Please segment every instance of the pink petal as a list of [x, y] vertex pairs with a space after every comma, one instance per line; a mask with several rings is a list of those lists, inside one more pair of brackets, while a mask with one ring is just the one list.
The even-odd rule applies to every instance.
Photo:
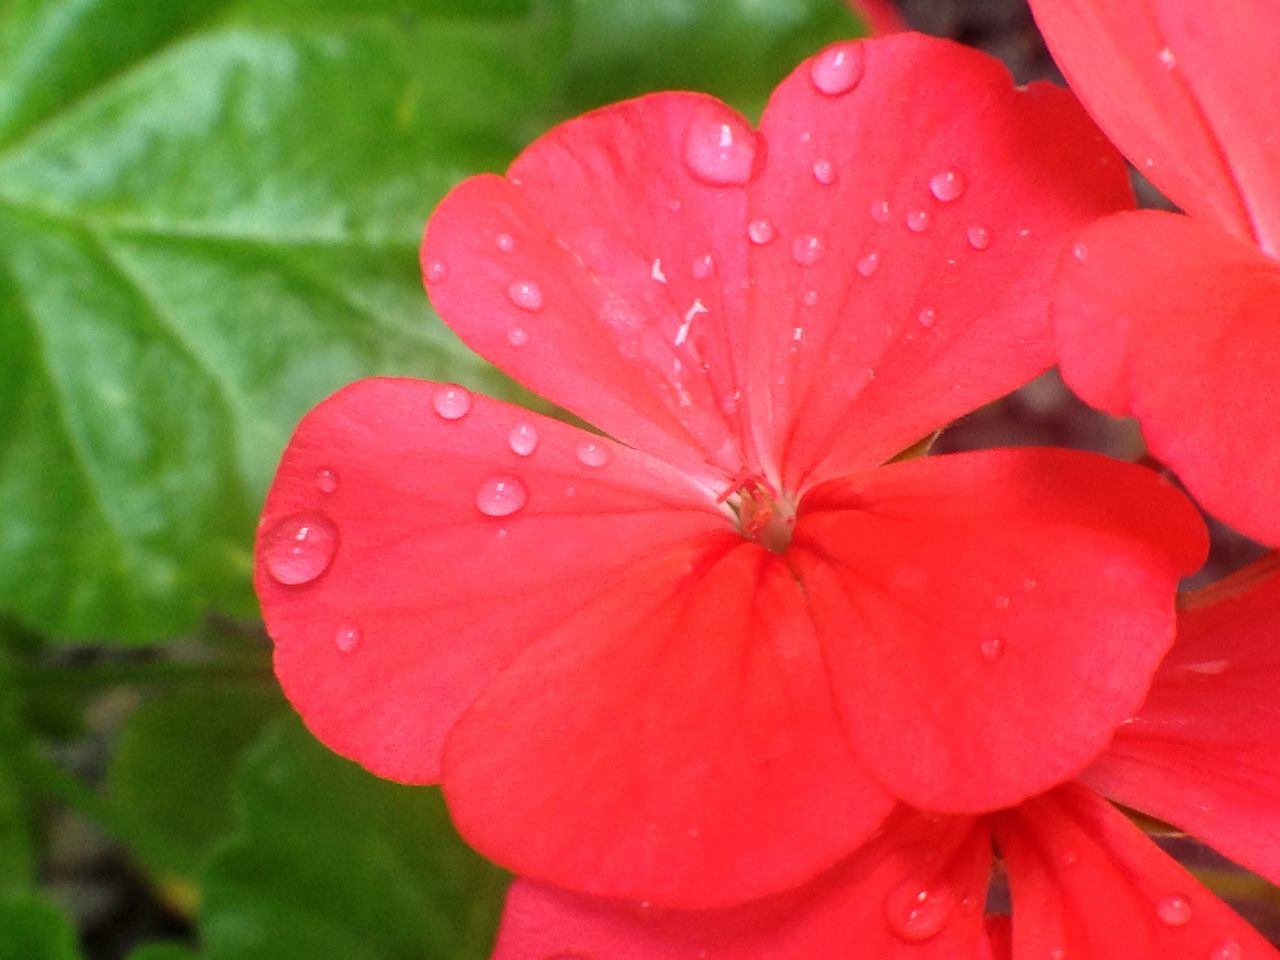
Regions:
[[739, 902], [803, 882], [834, 863], [874, 832], [892, 805], [891, 798], [871, 782], [851, 753], [838, 719], [804, 597], [781, 557], [728, 535], [662, 564], [637, 565], [626, 581], [603, 593], [514, 661], [485, 691], [452, 732], [445, 753], [444, 790], [460, 832], [484, 854], [523, 875], [586, 892], [672, 906], [705, 907]]
[[1116, 3], [1109, 0], [1032, 0], [1032, 7], [1054, 57], [1089, 110], [1135, 165], [1180, 207], [1280, 255], [1280, 140], [1276, 136], [1276, 118], [1280, 116], [1280, 6], [1269, 0], [1144, 0], [1140, 3]]
[[965, 818], [950, 818], [934, 823], [904, 817], [860, 853], [799, 890], [737, 908], [710, 912], [688, 913], [587, 898], [520, 879], [510, 892], [493, 960], [817, 960], [980, 960], [982, 917], [991, 859], [989, 831], [984, 824]]
[[1108, 218], [1081, 232], [1074, 256], [1065, 257], [1054, 313], [1063, 377], [1085, 400], [1108, 411], [1138, 417], [1152, 454], [1169, 465], [1209, 511], [1246, 533], [1270, 543], [1280, 543], [1280, 444], [1274, 442], [1280, 407], [1280, 264], [1221, 232], [1183, 216], [1140, 211]]
[[1172, 641], [1177, 578], [1203, 561], [1206, 534], [1190, 503], [1152, 471], [1079, 452], [1043, 449], [987, 451], [905, 461], [818, 488], [803, 500], [789, 559], [807, 590], [832, 682], [854, 747], [873, 774], [895, 795], [918, 808], [951, 812], [979, 812], [1015, 803], [1074, 775], [1104, 749], [1115, 727], [1141, 704], [1156, 665]]
[[[680, 564], [692, 537], [728, 536], [728, 522], [701, 491], [663, 464], [578, 429], [451, 387], [410, 380], [365, 380], [343, 389], [304, 417], [284, 455], [260, 521], [255, 582], [269, 632], [275, 641], [276, 671], [289, 697], [317, 736], [335, 750], [392, 779], [427, 783], [438, 778], [441, 743], [463, 709], [515, 655], [594, 596], [629, 577], [639, 563]], [[586, 445], [605, 451], [609, 463], [593, 468], [581, 460]], [[537, 443], [526, 457], [513, 448], [526, 449], [532, 428]]]
[[1274, 554], [1233, 577], [1189, 598], [1181, 613], [1179, 640], [1158, 672], [1148, 699], [1135, 718], [1119, 730], [1111, 747], [1084, 775], [1088, 782], [1115, 800], [1165, 820], [1205, 840], [1221, 852], [1278, 884], [1280, 879], [1280, 665], [1280, 559]]
[[1129, 960], [1273, 960], [1278, 954], [1254, 930], [1104, 800], [1081, 786], [1070, 784], [996, 819], [996, 839], [1005, 859], [1013, 902], [1013, 955], [1016, 960], [1051, 958], [1122, 958]]
[[1132, 203], [1123, 164], [1068, 92], [1041, 83], [1018, 91], [999, 62], [972, 49], [913, 33], [872, 41], [834, 45], [803, 64], [775, 91], [760, 126], [769, 146], [768, 161], [751, 191], [750, 219], [771, 224], [777, 239], [751, 249], [753, 343], [750, 396], [757, 431], [792, 491], [888, 459], [948, 422], [1022, 384], [1051, 364], [1047, 291], [1055, 253], [1065, 231]]

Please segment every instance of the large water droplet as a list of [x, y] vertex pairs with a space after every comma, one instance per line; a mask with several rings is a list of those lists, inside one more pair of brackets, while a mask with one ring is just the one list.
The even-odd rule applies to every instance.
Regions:
[[331, 520], [319, 512], [308, 511], [293, 514], [277, 522], [263, 537], [261, 551], [268, 573], [279, 583], [287, 585], [300, 585], [314, 581], [329, 567], [335, 555], [338, 543], [338, 530]]
[[528, 498], [527, 489], [521, 479], [508, 475], [494, 475], [485, 480], [477, 491], [475, 501], [480, 512], [491, 517], [503, 517], [511, 515], [523, 508]]
[[508, 288], [507, 295], [511, 302], [520, 309], [530, 312], [540, 311], [544, 305], [544, 295], [538, 284], [532, 281], [515, 281]]
[[827, 159], [821, 158], [814, 161], [812, 168], [812, 172], [815, 180], [820, 184], [828, 186], [834, 183], [837, 178], [837, 172], [832, 162]]
[[868, 253], [859, 259], [856, 265], [857, 272], [864, 278], [869, 278], [878, 270], [880, 263], [880, 258], [877, 252], [873, 251]]
[[426, 267], [424, 275], [428, 283], [435, 284], [444, 281], [447, 277], [449, 272], [447, 266], [443, 263], [439, 261], [432, 261]]
[[531, 424], [519, 423], [512, 428], [509, 434], [509, 446], [514, 453], [520, 456], [530, 456], [536, 449], [538, 442], [537, 430]]
[[888, 224], [892, 216], [891, 206], [888, 200], [881, 200], [873, 203], [870, 208], [870, 217], [877, 223], [882, 224]]
[[990, 246], [991, 240], [990, 232], [986, 227], [979, 225], [971, 225], [967, 231], [967, 238], [971, 247], [976, 250], [985, 250]]
[[928, 230], [931, 224], [931, 217], [927, 210], [916, 209], [908, 212], [906, 219], [906, 224], [909, 230], [916, 233], [922, 233]]
[[577, 447], [577, 459], [586, 466], [596, 468], [606, 465], [611, 460], [611, 453], [607, 447], [602, 444], [591, 442], [584, 442]]
[[470, 393], [464, 388], [455, 384], [446, 384], [437, 387], [433, 394], [432, 402], [435, 412], [443, 419], [452, 421], [461, 419], [471, 410], [472, 400]]
[[947, 889], [931, 890], [916, 883], [907, 882], [894, 889], [887, 897], [885, 903], [885, 913], [891, 929], [901, 939], [908, 942], [921, 942], [936, 936], [949, 920], [954, 908], [954, 898]]
[[748, 226], [748, 234], [751, 241], [758, 245], [763, 245], [767, 244], [773, 240], [775, 236], [775, 229], [770, 221], [763, 219], [759, 219], [750, 222]]
[[322, 468], [316, 472], [316, 486], [322, 493], [329, 494], [335, 492], [338, 486], [338, 475], [334, 470], [327, 468]]
[[362, 633], [358, 627], [350, 625], [344, 625], [335, 632], [335, 645], [340, 652], [346, 654], [354, 653], [360, 646], [363, 638]]
[[1184, 896], [1172, 894], [1161, 898], [1156, 905], [1156, 911], [1158, 919], [1167, 926], [1176, 927], [1183, 926], [1191, 920], [1192, 909], [1190, 903]]
[[821, 93], [828, 96], [840, 96], [853, 90], [861, 80], [865, 69], [865, 58], [863, 46], [857, 42], [835, 44], [818, 54], [810, 61], [810, 76], [813, 86]]
[[528, 342], [528, 333], [522, 328], [518, 327], [514, 327], [508, 330], [507, 337], [508, 343], [513, 347], [519, 348], [525, 346]]
[[707, 253], [696, 258], [692, 263], [691, 272], [694, 279], [699, 280], [705, 280], [712, 276], [715, 268], [713, 254]]
[[792, 247], [793, 260], [800, 266], [812, 266], [820, 260], [824, 251], [824, 246], [820, 238], [810, 235], [800, 235], [794, 241]]
[[954, 169], [948, 169], [935, 174], [930, 181], [930, 191], [938, 202], [947, 203], [957, 201], [963, 194], [967, 186], [967, 182], [963, 175]]
[[686, 136], [684, 158], [689, 171], [697, 179], [712, 186], [743, 186], [751, 181], [756, 167], [758, 136], [742, 119], [724, 108], [709, 106], [695, 114]]

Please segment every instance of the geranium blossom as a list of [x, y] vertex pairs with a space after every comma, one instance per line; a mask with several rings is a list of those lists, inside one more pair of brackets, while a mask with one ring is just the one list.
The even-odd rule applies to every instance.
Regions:
[[525, 875], [587, 892], [686, 907], [722, 906], [796, 885], [839, 861], [874, 834], [899, 800], [933, 811], [964, 814], [1015, 804], [1081, 771], [1139, 704], [1172, 636], [1175, 581], [1202, 561], [1205, 533], [1189, 502], [1147, 470], [1076, 452], [1026, 449], [890, 461], [954, 418], [1022, 383], [1052, 362], [1046, 298], [1057, 247], [1070, 229], [1131, 202], [1121, 163], [1067, 92], [1042, 84], [1017, 92], [997, 61], [953, 44], [907, 34], [825, 49], [779, 85], [757, 130], [719, 101], [691, 93], [658, 94], [606, 108], [552, 130], [518, 158], [506, 175], [469, 178], [444, 200], [427, 227], [421, 260], [433, 305], [467, 343], [528, 387], [603, 431], [594, 433], [443, 384], [375, 378], [343, 389], [304, 418], [285, 454], [262, 517], [256, 579], [283, 687], [320, 739], [385, 777], [442, 784], [459, 830], [483, 853]]
[[[512, 889], [493, 960], [595, 960], [811, 960], [1014, 957], [1018, 960], [1246, 960], [1277, 957], [1276, 950], [1103, 799], [1103, 795], [1185, 827], [1273, 881], [1280, 877], [1280, 703], [1275, 694], [1280, 676], [1280, 560], [1274, 557], [1188, 600], [1182, 611], [1179, 640], [1157, 673], [1148, 702], [1117, 734], [1114, 744], [1081, 778], [1013, 809], [979, 818], [927, 817], [903, 811], [861, 852], [804, 888], [769, 900], [715, 913], [681, 913], [593, 899], [519, 880]], [[998, 844], [1012, 904], [1012, 916], [985, 915], [994, 841]]]
[[1189, 216], [1149, 211], [1115, 215], [1085, 230], [1064, 265], [1057, 326], [1063, 377], [1085, 400], [1109, 411], [1137, 416], [1152, 452], [1171, 467], [1211, 512], [1259, 540], [1280, 544], [1280, 445], [1274, 441], [1280, 414], [1280, 156], [1280, 5], [1270, 0], [1147, 0], [1128, 4], [1103, 0], [1032, 0], [1034, 12], [1057, 62], [1087, 107], [1134, 164]]

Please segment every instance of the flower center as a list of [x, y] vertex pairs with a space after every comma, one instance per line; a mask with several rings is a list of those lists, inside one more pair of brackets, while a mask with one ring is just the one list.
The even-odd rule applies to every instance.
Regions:
[[722, 497], [737, 517], [738, 529], [743, 536], [774, 552], [783, 553], [790, 543], [795, 522], [795, 504], [787, 497], [779, 494], [767, 480], [757, 474], [744, 477]]

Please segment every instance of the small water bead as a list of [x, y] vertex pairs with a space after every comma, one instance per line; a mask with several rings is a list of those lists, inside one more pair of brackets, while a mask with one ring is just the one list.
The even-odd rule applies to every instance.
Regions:
[[1191, 905], [1187, 899], [1180, 895], [1173, 894], [1161, 898], [1156, 906], [1157, 917], [1164, 924], [1171, 927], [1181, 927], [1190, 921], [1192, 913]]
[[513, 250], [515, 245], [514, 239], [510, 234], [504, 233], [500, 233], [496, 236], [495, 241], [499, 249], [504, 252], [509, 252]]
[[880, 264], [880, 258], [878, 253], [873, 251], [865, 255], [859, 259], [855, 267], [860, 276], [868, 278], [875, 274]]
[[1010, 607], [1012, 602], [1010, 597], [1006, 595], [998, 595], [994, 601], [996, 609], [1000, 611], [1007, 611]]
[[362, 633], [358, 627], [347, 625], [339, 628], [335, 634], [335, 645], [342, 654], [350, 654], [356, 651], [361, 644], [363, 638]]
[[1174, 69], [1177, 65], [1177, 60], [1176, 56], [1170, 48], [1166, 47], [1159, 52], [1158, 56], [1160, 63], [1168, 69]]
[[262, 537], [261, 552], [268, 573], [280, 584], [295, 586], [312, 582], [328, 569], [336, 553], [338, 542], [338, 530], [329, 518], [317, 512], [309, 511], [290, 515], [279, 521]]
[[835, 168], [830, 160], [821, 158], [814, 161], [812, 168], [814, 179], [820, 184], [828, 186], [834, 183], [837, 178], [837, 173]]
[[792, 246], [792, 253], [793, 259], [798, 265], [807, 267], [816, 264], [821, 258], [824, 252], [824, 246], [820, 238], [810, 235], [802, 235], [795, 239]]
[[930, 191], [936, 200], [943, 203], [949, 203], [958, 200], [964, 193], [967, 186], [967, 182], [963, 175], [954, 169], [949, 169], [935, 174], [930, 181]]
[[512, 515], [524, 507], [528, 497], [528, 492], [523, 482], [516, 477], [501, 474], [492, 476], [483, 482], [477, 491], [475, 501], [477, 507], [482, 514], [492, 517], [503, 517]]
[[446, 420], [453, 421], [461, 419], [468, 414], [472, 406], [472, 396], [465, 388], [455, 384], [446, 384], [440, 386], [434, 391], [432, 401], [433, 407], [437, 415]]
[[338, 475], [334, 470], [327, 468], [322, 468], [316, 472], [316, 486], [322, 493], [329, 494], [335, 492], [338, 486]]
[[714, 258], [709, 252], [696, 258], [693, 262], [691, 268], [691, 273], [694, 279], [699, 280], [703, 280], [707, 279], [713, 275], [715, 269]]
[[813, 85], [819, 92], [827, 96], [841, 96], [853, 90], [862, 79], [865, 69], [865, 58], [863, 46], [858, 43], [840, 43], [827, 48], [815, 56], [810, 63], [810, 78]]
[[602, 467], [610, 462], [612, 454], [606, 446], [593, 442], [584, 442], [577, 447], [577, 459], [586, 466], [594, 468]]
[[519, 423], [512, 428], [509, 434], [509, 445], [512, 452], [523, 457], [529, 456], [536, 450], [538, 442], [538, 435], [536, 430], [531, 424]]
[[999, 659], [1003, 654], [1005, 650], [1005, 641], [1000, 635], [992, 634], [987, 636], [981, 641], [980, 648], [980, 652], [984, 659], [991, 661]]
[[517, 348], [525, 346], [528, 342], [528, 333], [523, 328], [517, 327], [512, 327], [507, 334], [507, 340], [510, 345]]
[[872, 204], [870, 208], [870, 215], [874, 222], [884, 225], [890, 222], [892, 212], [890, 204], [888, 200], [880, 200]]
[[915, 883], [907, 882], [894, 889], [887, 897], [885, 903], [885, 915], [894, 934], [906, 942], [917, 943], [930, 939], [938, 934], [946, 925], [954, 910], [954, 898], [947, 889], [930, 890]]
[[763, 219], [759, 219], [750, 222], [748, 226], [748, 234], [751, 241], [758, 245], [764, 245], [770, 243], [774, 238], [776, 234], [775, 229], [770, 221]]
[[750, 182], [755, 172], [758, 139], [757, 134], [739, 117], [724, 107], [708, 106], [696, 114], [686, 136], [684, 157], [687, 168], [696, 179], [713, 186], [743, 186]]
[[916, 233], [922, 233], [928, 230], [931, 224], [931, 217], [927, 210], [916, 209], [908, 212], [906, 219], [906, 224], [909, 230]]
[[917, 320], [920, 325], [926, 328], [932, 328], [936, 322], [937, 316], [936, 310], [931, 307], [924, 307], [919, 312], [917, 316]]
[[802, 295], [802, 300], [805, 305], [812, 307], [818, 302], [818, 294], [816, 290], [809, 289]]
[[426, 266], [425, 273], [425, 277], [428, 283], [435, 284], [444, 281], [448, 275], [448, 268], [444, 263], [437, 261], [433, 261]]
[[973, 225], [968, 228], [967, 233], [967, 239], [971, 247], [976, 250], [985, 250], [990, 246], [991, 240], [991, 235], [989, 230], [985, 227], [978, 225]]
[[509, 300], [520, 309], [530, 312], [536, 312], [542, 309], [544, 305], [544, 295], [538, 284], [532, 281], [514, 281], [508, 288], [507, 293]]
[[1214, 946], [1210, 952], [1207, 960], [1240, 960], [1242, 953], [1239, 943], [1235, 940], [1227, 939]]
[[1084, 263], [1088, 261], [1089, 253], [1087, 245], [1083, 242], [1077, 241], [1071, 247], [1072, 256], [1079, 262]]
[[663, 270], [660, 258], [655, 258], [651, 266], [651, 278], [655, 281], [663, 284], [667, 284], [667, 278]]

